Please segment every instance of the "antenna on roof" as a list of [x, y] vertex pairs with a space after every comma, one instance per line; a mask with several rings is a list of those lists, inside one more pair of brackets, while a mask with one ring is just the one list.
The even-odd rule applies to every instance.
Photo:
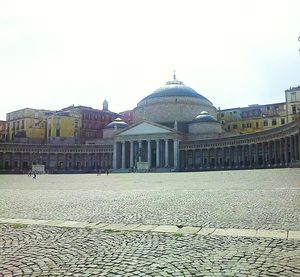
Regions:
[[176, 70], [174, 68], [173, 73], [173, 78], [175, 82], [176, 79]]

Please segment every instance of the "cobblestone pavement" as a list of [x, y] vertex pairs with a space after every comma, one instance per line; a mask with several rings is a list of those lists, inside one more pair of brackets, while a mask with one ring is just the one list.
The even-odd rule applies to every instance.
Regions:
[[[10, 218], [67, 220], [104, 223], [149, 224], [158, 225], [169, 224], [213, 228], [260, 229], [300, 231], [300, 169], [278, 169], [273, 170], [239, 171], [166, 174], [113, 174], [108, 176], [84, 175], [48, 175], [40, 176], [35, 180], [26, 176], [17, 176], [0, 175], [0, 218]], [[176, 233], [142, 232], [103, 230], [84, 228], [71, 228], [16, 224], [0, 224], [0, 277], [5, 276], [300, 276], [300, 240], [275, 238], [180, 234]]]
[[35, 180], [27, 176], [0, 176], [0, 217], [14, 218], [47, 219], [59, 219], [81, 221], [95, 221], [117, 223], [166, 224], [221, 228], [281, 229], [290, 230], [300, 230], [300, 169], [276, 169], [274, 170], [255, 170], [216, 172], [162, 174], [115, 174], [98, 176], [94, 175], [46, 175], [40, 176]]
[[176, 235], [146, 232], [116, 232], [95, 230], [36, 226], [0, 225], [0, 276], [300, 276], [300, 240], [287, 240], [259, 238], [245, 238], [186, 235], [182, 236]]

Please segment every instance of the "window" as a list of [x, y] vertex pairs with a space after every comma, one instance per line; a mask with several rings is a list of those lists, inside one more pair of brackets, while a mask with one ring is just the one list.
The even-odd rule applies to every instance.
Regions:
[[281, 118], [281, 125], [284, 125], [285, 123], [285, 119], [283, 118]]
[[224, 117], [224, 113], [221, 113], [221, 117]]
[[296, 114], [296, 106], [292, 106], [292, 114]]
[[296, 93], [294, 92], [292, 93], [291, 94], [291, 102], [295, 102], [296, 100]]
[[237, 129], [237, 124], [234, 124], [233, 127], [233, 129]]
[[60, 129], [57, 129], [56, 132], [56, 137], [60, 137]]
[[245, 128], [245, 124], [243, 122], [242, 127], [243, 130]]
[[247, 128], [251, 128], [252, 126], [252, 124], [248, 122], [247, 124]]
[[236, 114], [238, 112], [235, 111], [232, 113]]
[[273, 119], [272, 122], [272, 126], [276, 126], [277, 124], [277, 123], [276, 119]]
[[230, 125], [229, 126], [228, 124], [227, 129], [230, 130]]
[[264, 122], [264, 126], [268, 126], [268, 121], [266, 119]]
[[267, 108], [268, 112], [270, 109], [270, 107], [268, 105]]
[[259, 122], [256, 122], [256, 128], [259, 128]]
[[25, 122], [23, 121], [25, 120], [22, 120], [21, 127], [21, 129], [24, 129]]

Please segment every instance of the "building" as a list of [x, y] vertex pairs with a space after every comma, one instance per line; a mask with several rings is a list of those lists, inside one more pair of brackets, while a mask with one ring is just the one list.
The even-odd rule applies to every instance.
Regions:
[[0, 120], [0, 142], [5, 142], [6, 140], [6, 121]]
[[286, 106], [287, 106], [285, 102], [281, 102], [283, 103], [278, 103], [262, 105], [250, 105], [247, 107], [228, 109], [218, 111], [218, 119], [222, 124], [224, 130], [230, 132], [240, 134], [244, 134], [258, 132], [269, 129], [278, 127], [287, 123]]
[[128, 124], [133, 124], [135, 121], [134, 115], [134, 111], [132, 110], [129, 110], [121, 112], [119, 114], [122, 119]]
[[28, 108], [23, 109], [8, 113], [6, 118], [7, 124], [7, 141], [14, 143], [45, 143], [47, 139], [46, 129], [47, 117], [53, 113], [53, 111], [47, 110], [43, 110]]
[[90, 140], [103, 138], [103, 131], [104, 127], [115, 119], [119, 116], [119, 114], [112, 112], [108, 110], [108, 102], [105, 100], [103, 103], [103, 110], [95, 109], [90, 107], [82, 106], [71, 106], [63, 109], [57, 114], [63, 113], [69, 116], [74, 118], [74, 129], [67, 131], [69, 132], [73, 132], [74, 140], [76, 143], [83, 144]]
[[[267, 105], [258, 105], [221, 111], [217, 110], [207, 98], [175, 78], [140, 100], [134, 110], [134, 124], [129, 124], [117, 114], [108, 111], [107, 102], [103, 103], [103, 110], [96, 110], [88, 107], [78, 106], [73, 106], [63, 109], [59, 112], [48, 116], [47, 127], [49, 138], [57, 143], [40, 144], [16, 143], [12, 144], [0, 143], [0, 172], [18, 172], [29, 169], [33, 163], [44, 164], [48, 172], [95, 172], [100, 169], [109, 168], [116, 172], [145, 171], [189, 171], [287, 167], [300, 165], [300, 121], [297, 113], [299, 88], [290, 89], [286, 94], [288, 100], [284, 103], [278, 103]], [[74, 131], [75, 144], [70, 140]], [[71, 143], [63, 144], [63, 138]], [[289, 98], [290, 92], [297, 96]], [[64, 134], [63, 128], [69, 128]], [[231, 126], [237, 124], [236, 128], [225, 126]], [[247, 122], [252, 124], [243, 127]], [[264, 123], [267, 119], [268, 125]]]
[[286, 101], [287, 108], [286, 109], [287, 123], [292, 122], [295, 120], [296, 116], [300, 114], [300, 86], [296, 87], [292, 87], [289, 89], [285, 91]]

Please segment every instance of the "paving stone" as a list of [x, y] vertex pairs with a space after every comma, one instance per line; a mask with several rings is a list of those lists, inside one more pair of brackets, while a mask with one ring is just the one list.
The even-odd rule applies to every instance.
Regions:
[[287, 231], [283, 230], [257, 230], [256, 236], [259, 237], [275, 238], [286, 239], [287, 239]]
[[139, 227], [141, 224], [127, 224], [123, 227], [119, 227], [118, 231], [119, 230], [124, 231], [132, 231]]
[[50, 220], [44, 223], [43, 224], [43, 225], [50, 226], [58, 226], [59, 228], [60, 224], [61, 224], [65, 221], [63, 220]]
[[288, 239], [293, 239], [300, 240], [300, 231], [289, 231], [288, 234]]
[[203, 235], [204, 236], [213, 234], [216, 229], [217, 228], [203, 228], [195, 234], [199, 235]]
[[186, 234], [194, 234], [200, 231], [200, 229], [202, 228], [198, 227], [185, 226], [181, 228], [175, 233]]
[[158, 225], [140, 225], [134, 228], [131, 229], [134, 231], [139, 231], [146, 232], [151, 231], [158, 227]]
[[161, 225], [157, 227], [152, 230], [152, 232], [159, 232], [174, 233], [178, 231], [180, 229], [176, 226], [168, 225]]
[[224, 236], [235, 236], [250, 237], [254, 237], [256, 235], [257, 231], [252, 229], [216, 229], [213, 234], [213, 235]]
[[103, 226], [98, 229], [105, 230], [114, 230], [118, 231], [123, 229], [124, 227], [125, 229], [126, 224], [110, 224]]

